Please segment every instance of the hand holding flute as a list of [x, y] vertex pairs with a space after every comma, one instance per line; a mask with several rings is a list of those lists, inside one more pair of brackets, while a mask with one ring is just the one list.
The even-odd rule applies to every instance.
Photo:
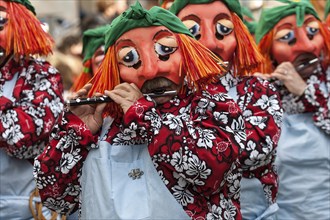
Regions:
[[120, 105], [124, 113], [140, 98], [142, 97], [142, 94], [135, 84], [123, 83], [118, 85], [111, 91], [105, 91], [104, 94], [97, 93], [91, 98], [85, 98], [92, 86], [92, 84], [85, 85], [82, 89], [77, 92], [73, 98], [67, 102], [67, 105], [71, 111], [83, 121], [89, 128], [93, 134], [97, 132], [102, 125], [103, 121], [102, 115], [107, 103], [113, 101]]
[[302, 95], [307, 85], [305, 79], [309, 77], [313, 72], [317, 71], [317, 67], [320, 61], [318, 58], [314, 58], [298, 65], [290, 62], [283, 62], [277, 66], [273, 73], [269, 74], [256, 73], [254, 75], [270, 81], [271, 82], [279, 81], [279, 83], [283, 85], [293, 94], [297, 96]]
[[[90, 130], [92, 134], [96, 134], [101, 127], [103, 122], [103, 116], [102, 116], [104, 108], [107, 106], [104, 102], [103, 104], [95, 105], [89, 105], [71, 106], [67, 106], [73, 114], [74, 114], [82, 120]], [[88, 93], [92, 86], [92, 84], [86, 84], [83, 88], [76, 92], [72, 98], [74, 99], [80, 97], [86, 97]], [[102, 94], [95, 94], [95, 96], [99, 96]]]

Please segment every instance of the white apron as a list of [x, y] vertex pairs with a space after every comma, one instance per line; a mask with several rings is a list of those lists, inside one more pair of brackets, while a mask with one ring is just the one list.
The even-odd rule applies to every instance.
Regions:
[[279, 205], [278, 219], [314, 219], [321, 220], [330, 219], [330, 136], [326, 134], [314, 125], [311, 112], [306, 114], [285, 115], [282, 128], [282, 133], [279, 141], [278, 150], [278, 155], [276, 163], [278, 167], [279, 179], [279, 191], [277, 201]]
[[[83, 167], [83, 173], [81, 178], [82, 192], [82, 198], [81, 215], [82, 219], [174, 219], [190, 219], [181, 206], [170, 193], [154, 167], [149, 154], [147, 145], [125, 146], [118, 146], [110, 145], [107, 141], [99, 141], [98, 148], [90, 150]], [[100, 140], [104, 138], [107, 130], [112, 122], [111, 118], [106, 118], [102, 130]]]

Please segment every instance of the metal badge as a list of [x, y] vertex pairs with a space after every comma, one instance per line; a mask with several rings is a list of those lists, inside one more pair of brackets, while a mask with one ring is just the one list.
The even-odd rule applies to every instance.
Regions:
[[132, 169], [128, 174], [129, 177], [133, 179], [133, 180], [138, 179], [145, 173], [138, 168], [136, 169]]

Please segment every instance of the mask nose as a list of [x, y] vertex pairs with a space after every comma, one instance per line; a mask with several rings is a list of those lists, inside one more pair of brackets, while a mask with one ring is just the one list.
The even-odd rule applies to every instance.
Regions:
[[296, 42], [295, 47], [296, 51], [310, 52], [314, 52], [316, 48], [315, 44], [314, 44], [312, 39], [309, 38], [305, 30], [302, 29], [304, 28], [299, 28], [297, 32], [297, 44]]
[[156, 77], [158, 73], [158, 69], [159, 69], [156, 55], [154, 55], [146, 54], [146, 55], [142, 61], [141, 66], [138, 73], [140, 77], [142, 77], [148, 80]]
[[215, 30], [215, 29], [214, 25], [209, 25], [205, 24], [201, 29], [201, 38], [199, 39], [200, 43], [201, 43], [205, 46], [210, 50], [214, 52], [216, 51], [214, 50], [220, 50], [222, 51], [224, 47], [223, 43], [219, 40], [216, 39]]

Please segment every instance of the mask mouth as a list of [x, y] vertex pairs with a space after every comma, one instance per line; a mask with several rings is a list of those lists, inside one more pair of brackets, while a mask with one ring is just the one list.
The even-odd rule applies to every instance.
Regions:
[[314, 55], [315, 54], [308, 53], [304, 53], [306, 54], [302, 54], [299, 56], [294, 60], [293, 64], [296, 70], [303, 79], [306, 79], [310, 77], [311, 75], [316, 73], [319, 68], [321, 59]]
[[319, 59], [315, 54], [309, 53], [305, 53], [300, 55], [293, 61], [293, 64], [295, 67], [297, 71], [299, 71], [306, 68], [310, 66], [317, 65], [319, 63]]
[[155, 96], [159, 96], [166, 95], [167, 92], [175, 90], [176, 92], [179, 86], [174, 83], [170, 80], [164, 77], [159, 77], [154, 79], [146, 81], [143, 85], [141, 89], [141, 92], [144, 94], [154, 94]]

